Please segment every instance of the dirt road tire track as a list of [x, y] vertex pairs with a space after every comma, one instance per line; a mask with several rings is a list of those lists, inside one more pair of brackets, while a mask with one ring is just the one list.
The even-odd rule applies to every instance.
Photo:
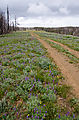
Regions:
[[[79, 58], [79, 51], [74, 50], [61, 43], [58, 42], [50, 39], [48, 38], [45, 39], [49, 40], [51, 42], [53, 42], [59, 45], [70, 52], [70, 53], [74, 55], [78, 58]], [[45, 37], [41, 37], [39, 36], [41, 39], [45, 38], [44, 39], [46, 38]], [[37, 37], [38, 37], [38, 35], [36, 33]]]
[[70, 53], [71, 51], [71, 54], [75, 55], [78, 59], [79, 57], [79, 52], [72, 49], [71, 49], [65, 45], [62, 44], [53, 40], [49, 39], [46, 39], [57, 44], [61, 46], [65, 49], [69, 51]]
[[72, 64], [71, 64], [67, 61], [66, 60], [66, 56], [65, 56], [57, 51], [56, 49], [51, 47], [47, 42], [39, 38], [35, 33], [31, 33], [32, 36], [37, 38], [43, 45], [47, 50], [49, 54], [50, 57], [54, 59], [55, 62], [61, 71], [61, 72], [65, 78], [67, 85], [74, 87], [73, 88], [73, 92], [76, 96], [77, 97], [79, 98], [79, 69]]

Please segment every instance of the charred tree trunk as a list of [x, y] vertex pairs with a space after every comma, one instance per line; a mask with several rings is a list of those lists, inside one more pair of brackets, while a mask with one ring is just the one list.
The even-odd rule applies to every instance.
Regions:
[[0, 34], [3, 34], [3, 13], [0, 13]]
[[9, 10], [7, 5], [7, 32], [9, 32]]

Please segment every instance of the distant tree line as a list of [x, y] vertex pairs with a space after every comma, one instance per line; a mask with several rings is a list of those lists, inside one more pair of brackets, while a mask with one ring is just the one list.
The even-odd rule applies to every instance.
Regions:
[[7, 11], [6, 9], [7, 13], [7, 17], [5, 17], [5, 13], [0, 9], [0, 34], [5, 34], [10, 32], [11, 31], [15, 31], [19, 28], [16, 26], [16, 16], [15, 18], [15, 22], [12, 22], [10, 25], [10, 20], [9, 9], [7, 5]]
[[32, 28], [38, 31], [41, 30], [48, 32], [52, 32], [62, 34], [70, 35], [79, 36], [79, 27], [62, 27], [54, 28], [50, 28], [38, 27], [34, 27], [36, 28]]

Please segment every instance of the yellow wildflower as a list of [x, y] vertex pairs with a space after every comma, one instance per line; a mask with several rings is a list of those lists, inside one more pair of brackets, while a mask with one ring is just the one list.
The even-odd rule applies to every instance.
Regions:
[[40, 105], [42, 103], [40, 100]]

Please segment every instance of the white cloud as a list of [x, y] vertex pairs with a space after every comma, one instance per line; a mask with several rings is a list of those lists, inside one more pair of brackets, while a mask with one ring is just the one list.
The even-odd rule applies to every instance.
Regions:
[[75, 18], [71, 17], [67, 17], [69, 16], [62, 18], [64, 17], [47, 17], [49, 18], [45, 17], [41, 17], [31, 18], [32, 19], [28, 18], [30, 19], [23, 18], [19, 18], [18, 17], [17, 22], [21, 24], [20, 25], [22, 28], [23, 26], [28, 27], [57, 27], [70, 26], [79, 26], [79, 22], [77, 21], [79, 21], [79, 17], [73, 17]]
[[61, 26], [59, 27], [68, 26], [79, 26], [78, 20], [79, 22], [79, 16], [74, 17], [72, 16], [68, 16], [66, 17], [61, 17], [57, 19], [58, 18], [54, 18], [53, 26], [57, 26], [55, 27]]
[[0, 0], [0, 8], [2, 8], [2, 9], [6, 14], [6, 8], [7, 4], [9, 6], [10, 14], [11, 17], [10, 18], [11, 21], [14, 21], [15, 16], [15, 14], [18, 19], [17, 20], [18, 23], [20, 23], [20, 26], [26, 26], [24, 27], [31, 26], [42, 26], [46, 27], [45, 26], [49, 27], [58, 26], [79, 26], [79, 0], [50, 0], [23, 0], [25, 1], [21, 0]]

